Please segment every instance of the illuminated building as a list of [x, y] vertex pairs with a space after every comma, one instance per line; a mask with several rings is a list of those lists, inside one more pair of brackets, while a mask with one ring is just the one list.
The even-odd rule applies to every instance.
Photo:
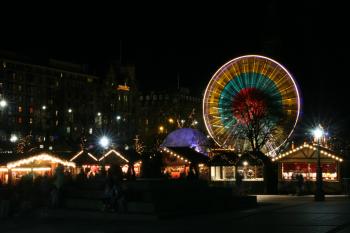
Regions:
[[208, 160], [208, 156], [205, 155], [198, 152], [193, 149], [186, 147], [161, 147], [160, 151], [162, 154], [162, 159], [163, 165], [162, 172], [170, 178], [174, 179], [185, 178], [191, 174], [196, 177], [200, 179], [209, 179], [209, 172], [207, 164]]
[[38, 176], [46, 175], [50, 176], [54, 175], [57, 167], [61, 165], [64, 171], [73, 172], [75, 167], [75, 163], [65, 160], [54, 154], [43, 151], [41, 152], [30, 153], [24, 156], [13, 156], [7, 161], [2, 161], [0, 164], [0, 179], [2, 183], [17, 183], [22, 177], [22, 176], [30, 174], [34, 179]]
[[[138, 102], [139, 102], [138, 113], [139, 115], [137, 123], [137, 132], [142, 139], [146, 138], [154, 138], [154, 135], [159, 135], [163, 140], [167, 134], [178, 128], [194, 128], [202, 130], [204, 133], [204, 125], [201, 114], [201, 99], [190, 94], [189, 89], [181, 88], [175, 89], [169, 89], [170, 90], [144, 92], [140, 94]], [[159, 130], [161, 125], [163, 130]]]
[[[279, 190], [282, 192], [290, 192], [294, 187], [294, 183], [296, 180], [296, 175], [301, 174], [307, 184], [305, 192], [312, 192], [315, 188], [317, 161], [317, 145], [313, 144], [305, 143], [297, 147], [292, 146], [290, 150], [278, 155], [272, 159], [272, 161], [278, 163], [278, 168]], [[320, 156], [324, 189], [325, 192], [340, 192], [342, 187], [340, 183], [341, 179], [340, 174], [341, 163], [343, 162], [343, 158], [328, 148], [321, 146], [320, 149]]]
[[7, 123], [2, 125], [0, 135], [0, 144], [5, 144], [9, 142], [11, 135], [15, 134], [19, 139], [32, 134], [32, 140], [45, 146], [53, 145], [53, 151], [56, 144], [68, 142], [72, 144], [79, 142], [81, 136], [94, 134], [106, 128], [114, 129], [121, 140], [130, 140], [135, 136], [134, 132], [135, 124], [132, 116], [134, 109], [133, 96], [136, 90], [134, 85], [135, 67], [131, 66], [125, 66], [117, 62], [113, 62], [107, 67], [103, 67], [103, 71], [93, 70], [87, 65], [76, 64], [50, 59], [40, 61], [6, 52], [0, 52], [0, 98], [1, 102], [0, 121]]
[[30, 59], [23, 59], [17, 56], [8, 56], [0, 54], [0, 92], [3, 96], [8, 101], [8, 105], [1, 115], [1, 122], [7, 122], [6, 127], [2, 128], [5, 132], [0, 140], [4, 141], [8, 140], [9, 135], [15, 133], [19, 136], [33, 135], [35, 141], [40, 142], [51, 142], [59, 136], [64, 137], [77, 137], [86, 130], [94, 127], [94, 116], [97, 111], [96, 92], [96, 85], [99, 77], [88, 74], [86, 66], [50, 59], [44, 62], [40, 62]]

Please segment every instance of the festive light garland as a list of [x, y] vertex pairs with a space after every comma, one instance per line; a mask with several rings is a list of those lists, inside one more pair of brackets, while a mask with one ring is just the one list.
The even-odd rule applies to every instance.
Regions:
[[[313, 150], [315, 151], [318, 149], [315, 146], [311, 145], [305, 143], [305, 144], [294, 149], [293, 149], [281, 154], [282, 155], [277, 156], [271, 160], [273, 161], [273, 162], [285, 157], [304, 148], [308, 148]], [[340, 162], [344, 161], [343, 160], [343, 159], [336, 156], [326, 151], [322, 150], [320, 150], [320, 153]]]
[[172, 151], [166, 147], [162, 147], [160, 150], [160, 152], [164, 152], [162, 151], [166, 152], [171, 155], [180, 159], [189, 164], [190, 164], [192, 163], [183, 157]]
[[70, 159], [70, 161], [74, 161], [77, 157], [83, 153], [83, 150], [82, 150], [79, 152], [74, 156]]
[[119, 157], [128, 163], [129, 163], [129, 160], [128, 160], [124, 157], [118, 152], [117, 151], [112, 149], [113, 150], [111, 150], [106, 153], [105, 154], [105, 155], [100, 158], [99, 161], [100, 161], [107, 157], [109, 154], [114, 153]]
[[11, 162], [7, 164], [7, 168], [10, 169], [18, 167], [22, 165], [28, 164], [33, 162], [36, 161], [48, 161], [61, 164], [65, 166], [74, 167], [75, 167], [75, 164], [76, 163], [63, 160], [45, 153], [42, 154], [30, 157], [26, 159], [19, 160], [14, 162]]

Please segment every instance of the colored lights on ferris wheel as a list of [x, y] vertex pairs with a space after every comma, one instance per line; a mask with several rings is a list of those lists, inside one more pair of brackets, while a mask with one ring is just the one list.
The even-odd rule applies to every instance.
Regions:
[[[218, 145], [224, 147], [234, 146], [239, 150], [243, 150], [248, 141], [242, 134], [245, 126], [251, 121], [251, 114], [259, 116], [263, 116], [267, 113], [273, 127], [278, 128], [280, 133], [276, 131], [272, 131], [271, 139], [261, 149], [264, 154], [272, 154], [285, 143], [292, 133], [299, 119], [301, 105], [299, 91], [296, 82], [286, 68], [279, 63], [267, 57], [256, 55], [246, 55], [231, 60], [218, 69], [211, 79], [206, 88], [203, 101], [203, 116], [205, 125], [209, 134]], [[247, 98], [249, 101], [248, 112], [244, 115], [246, 109]]]

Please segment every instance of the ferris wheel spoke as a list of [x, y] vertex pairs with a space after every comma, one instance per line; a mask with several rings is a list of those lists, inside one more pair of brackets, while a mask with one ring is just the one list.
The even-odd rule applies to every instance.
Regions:
[[[262, 122], [259, 128], [260, 132], [259, 136], [262, 143], [266, 142], [263, 147], [265, 152], [273, 151], [286, 141], [294, 129], [295, 125], [298, 120], [300, 108], [300, 101], [298, 91], [295, 82], [287, 70], [280, 64], [272, 59], [256, 55], [249, 55], [233, 59], [225, 64], [215, 73], [206, 89], [203, 102], [203, 108], [204, 120], [210, 135], [211, 135], [216, 143], [225, 148], [233, 146], [241, 151], [248, 150], [251, 146], [243, 126], [237, 123], [237, 117], [241, 117], [240, 121], [248, 123], [253, 119], [250, 112], [248, 122], [239, 113], [242, 109], [235, 110], [240, 104], [253, 104], [247, 110], [255, 109], [262, 103], [261, 107], [267, 111], [270, 121]], [[271, 131], [269, 138], [264, 138], [270, 131], [272, 127], [277, 127], [278, 130]], [[242, 98], [248, 100], [241, 103]], [[252, 95], [249, 93], [256, 93]]]

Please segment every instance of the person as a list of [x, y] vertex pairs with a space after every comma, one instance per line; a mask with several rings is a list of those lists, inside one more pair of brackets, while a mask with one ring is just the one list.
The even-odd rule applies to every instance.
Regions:
[[109, 173], [106, 179], [104, 194], [104, 211], [110, 211], [115, 212], [118, 208], [118, 202], [117, 202], [120, 195], [120, 192], [118, 186], [118, 182], [113, 175], [114, 174]]
[[296, 177], [297, 179], [297, 184], [298, 186], [297, 191], [297, 195], [301, 195], [303, 191], [304, 181], [303, 175], [300, 173], [299, 174], [298, 173]]
[[237, 172], [236, 177], [236, 184], [238, 195], [241, 195], [242, 193], [242, 189], [241, 191], [243, 177], [241, 173], [239, 172]]
[[62, 187], [64, 183], [64, 169], [62, 165], [60, 165], [56, 168], [55, 173], [55, 178], [53, 184], [53, 186], [50, 193], [51, 195], [51, 206], [53, 207], [57, 207], [61, 204], [60, 201], [61, 201]]

